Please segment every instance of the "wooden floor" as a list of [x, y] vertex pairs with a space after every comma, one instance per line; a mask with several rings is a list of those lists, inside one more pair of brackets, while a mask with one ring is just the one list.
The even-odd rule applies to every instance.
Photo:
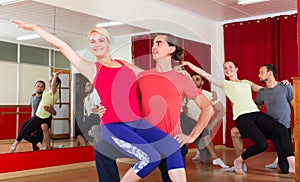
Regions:
[[[276, 182], [274, 181], [290, 182], [295, 181], [295, 176], [288, 174], [282, 174], [275, 169], [265, 169], [263, 165], [270, 163], [276, 156], [275, 152], [265, 152], [249, 159], [246, 161], [248, 169], [247, 173], [244, 175], [236, 175], [235, 173], [225, 172], [219, 167], [210, 165], [205, 165], [197, 161], [192, 161], [191, 158], [195, 155], [195, 151], [196, 150], [192, 149], [187, 156], [187, 175], [188, 181], [195, 182], [193, 181], [210, 182], [220, 182], [218, 181], [227, 182], [237, 181], [256, 182]], [[84, 168], [69, 170], [58, 172], [39, 175], [5, 180], [3, 181], [8, 182], [29, 182], [42, 181], [44, 180], [52, 182], [92, 182], [97, 181], [97, 175], [96, 171], [95, 166], [84, 167]], [[234, 150], [226, 148], [222, 146], [217, 146], [217, 150], [223, 160], [226, 164], [231, 165], [234, 159]], [[146, 182], [158, 182], [162, 181], [160, 177], [160, 173], [157, 169], [144, 179], [141, 181]], [[131, 165], [129, 160], [118, 162], [118, 164], [121, 177], [125, 172]]]
[[[66, 147], [74, 147], [75, 145], [75, 139], [62, 139], [58, 140], [51, 140], [51, 144], [50, 142], [51, 148], [57, 148], [61, 146], [65, 148]], [[1, 140], [0, 143], [0, 154], [7, 153], [8, 153], [10, 148], [12, 144], [15, 140]], [[22, 140], [22, 141], [18, 146], [15, 152], [23, 152], [32, 151], [32, 144], [24, 140]]]

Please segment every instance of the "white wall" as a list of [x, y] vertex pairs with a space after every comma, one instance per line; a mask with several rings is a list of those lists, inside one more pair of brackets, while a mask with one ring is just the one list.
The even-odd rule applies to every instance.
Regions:
[[202, 42], [207, 43], [212, 45], [212, 49], [217, 58], [220, 53], [218, 52], [217, 43], [218, 27], [217, 23], [207, 18], [193, 14], [190, 14], [166, 5], [154, 0], [110, 0], [89, 0], [88, 3], [74, 3], [77, 1], [61, 0], [34, 0], [36, 1], [77, 11], [95, 16], [123, 22], [153, 31], [160, 31], [169, 32], [177, 36]]

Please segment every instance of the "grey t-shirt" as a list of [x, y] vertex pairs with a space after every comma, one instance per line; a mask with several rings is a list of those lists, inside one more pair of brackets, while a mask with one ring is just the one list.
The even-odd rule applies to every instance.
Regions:
[[42, 98], [43, 97], [40, 97], [32, 96], [30, 102], [30, 104], [32, 108], [32, 116], [34, 116], [37, 110], [39, 104]]
[[256, 104], [259, 105], [266, 105], [266, 113], [272, 117], [277, 121], [282, 124], [287, 128], [290, 128], [290, 118], [291, 110], [290, 101], [294, 99], [294, 93], [293, 89], [291, 85], [282, 85], [284, 84], [280, 82], [273, 88], [269, 88], [265, 87], [260, 90], [259, 91], [256, 98]]

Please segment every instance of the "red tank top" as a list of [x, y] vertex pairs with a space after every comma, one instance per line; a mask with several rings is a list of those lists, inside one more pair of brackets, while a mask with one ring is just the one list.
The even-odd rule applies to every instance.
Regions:
[[114, 68], [108, 67], [103, 65], [98, 62], [95, 63], [97, 71], [96, 76], [93, 83], [94, 87], [97, 91], [101, 99], [101, 103], [106, 109], [105, 113], [101, 119], [102, 123], [100, 124], [104, 124], [120, 122], [128, 122], [136, 120], [141, 118], [141, 114], [139, 102], [137, 95], [137, 89], [136, 76], [133, 71], [129, 68], [122, 62], [118, 60], [114, 60], [118, 62], [123, 66], [118, 68]]

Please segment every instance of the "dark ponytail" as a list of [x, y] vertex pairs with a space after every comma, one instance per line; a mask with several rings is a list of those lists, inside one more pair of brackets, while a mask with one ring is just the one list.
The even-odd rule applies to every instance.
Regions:
[[58, 89], [59, 95], [59, 107], [60, 109], [62, 105], [61, 100], [61, 83], [62, 83], [61, 79], [57, 76], [56, 81]]

